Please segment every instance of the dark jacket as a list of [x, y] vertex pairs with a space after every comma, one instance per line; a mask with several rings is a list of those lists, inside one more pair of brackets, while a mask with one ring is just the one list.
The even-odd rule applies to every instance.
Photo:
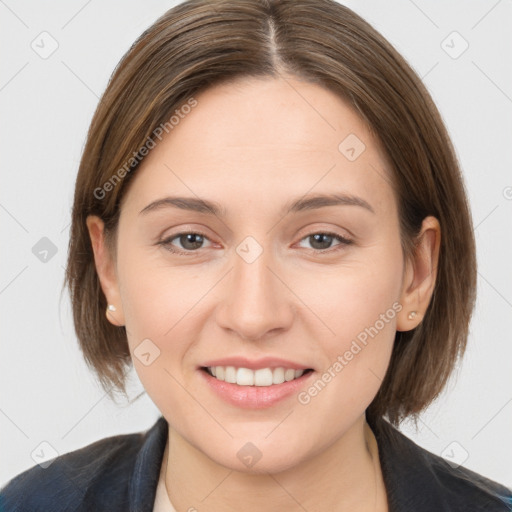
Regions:
[[[142, 433], [119, 435], [103, 439], [77, 450], [59, 456], [45, 469], [37, 465], [17, 475], [0, 490], [0, 511], [13, 512], [107, 511], [112, 512], [152, 512], [161, 464], [168, 433], [168, 423], [161, 416], [152, 428]], [[512, 511], [512, 491], [503, 486], [461, 466], [454, 468], [442, 458], [427, 451], [415, 443], [382, 418], [375, 421], [367, 418], [378, 442], [380, 460], [391, 512]]]

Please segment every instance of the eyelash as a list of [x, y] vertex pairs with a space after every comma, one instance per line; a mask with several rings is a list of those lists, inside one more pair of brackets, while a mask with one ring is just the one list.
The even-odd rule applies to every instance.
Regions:
[[[200, 232], [192, 231], [175, 233], [174, 235], [158, 242], [158, 244], [163, 246], [164, 248], [172, 253], [187, 256], [193, 256], [200, 249], [185, 251], [172, 248], [171, 241], [182, 236], [190, 234], [199, 235], [205, 239], [210, 240], [207, 236]], [[314, 235], [320, 234], [329, 236], [340, 242], [340, 243], [332, 248], [326, 249], [310, 249], [319, 254], [324, 254], [333, 252], [341, 249], [345, 246], [351, 245], [353, 241], [335, 233], [327, 231], [318, 231], [305, 236], [300, 241], [304, 240]]]

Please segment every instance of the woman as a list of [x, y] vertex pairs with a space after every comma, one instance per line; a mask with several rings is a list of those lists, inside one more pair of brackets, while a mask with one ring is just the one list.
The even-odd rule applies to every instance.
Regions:
[[406, 417], [414, 418], [438, 396], [465, 347], [475, 295], [476, 261], [471, 219], [457, 160], [439, 113], [418, 77], [384, 38], [352, 11], [330, 0], [274, 1], [186, 1], [165, 14], [136, 41], [115, 70], [93, 118], [76, 183], [67, 273], [77, 335], [86, 360], [109, 393], [124, 391], [124, 377], [132, 362], [142, 383], [163, 416], [148, 432], [105, 439], [55, 459], [47, 469], [35, 467], [15, 477], [1, 492], [4, 510], [50, 510], [225, 511], [229, 510], [388, 511], [509, 510], [512, 492], [506, 487], [422, 449], [394, 428]]

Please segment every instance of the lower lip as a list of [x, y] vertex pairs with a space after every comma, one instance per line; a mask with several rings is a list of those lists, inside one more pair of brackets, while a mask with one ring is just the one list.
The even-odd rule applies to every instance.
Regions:
[[315, 372], [311, 371], [294, 380], [268, 386], [243, 386], [219, 380], [209, 374], [207, 371], [200, 369], [199, 371], [203, 376], [207, 383], [215, 393], [227, 402], [238, 407], [248, 409], [261, 409], [270, 407], [282, 400], [298, 392], [306, 383]]

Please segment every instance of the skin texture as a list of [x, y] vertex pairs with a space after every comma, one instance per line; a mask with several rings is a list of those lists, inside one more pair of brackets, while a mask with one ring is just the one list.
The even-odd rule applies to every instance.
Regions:
[[[356, 113], [339, 97], [319, 86], [288, 78], [248, 79], [211, 88], [197, 96], [198, 105], [149, 154], [138, 169], [122, 202], [115, 259], [104, 244], [102, 220], [92, 216], [87, 219], [101, 285], [109, 303], [118, 309], [106, 316], [115, 325], [126, 325], [134, 366], [145, 390], [170, 424], [169, 439], [164, 458], [166, 486], [176, 510], [282, 510], [337, 511], [388, 510], [375, 440], [363, 414], [378, 390], [388, 366], [396, 330], [410, 330], [420, 323], [434, 288], [440, 237], [440, 226], [434, 217], [425, 218], [414, 259], [403, 261], [396, 201], [390, 182], [391, 173], [385, 156]], [[299, 403], [295, 394], [268, 408], [248, 411], [225, 402], [207, 387], [198, 367], [210, 359], [231, 356], [286, 358], [315, 370], [308, 383], [313, 383], [349, 349], [353, 340], [397, 303], [402, 307], [307, 405]], [[280, 210], [292, 200], [320, 193], [346, 194], [364, 199], [375, 212], [356, 205], [336, 205], [286, 214]], [[149, 203], [172, 194], [216, 201], [227, 210], [225, 217], [167, 207], [140, 214]], [[147, 367], [132, 352], [147, 337], [160, 349], [160, 355]], [[249, 264], [235, 251], [248, 235], [254, 238], [264, 252]], [[365, 144], [365, 150], [352, 162], [337, 147], [351, 133]], [[246, 467], [236, 455], [247, 442], [252, 442], [263, 456], [253, 467]], [[328, 232], [353, 240], [348, 246], [335, 239], [316, 242], [310, 235]], [[203, 235], [196, 249], [176, 234], [189, 231]], [[168, 239], [167, 245], [190, 254], [174, 254], [157, 242]], [[407, 318], [410, 311], [418, 312], [414, 319]]]

